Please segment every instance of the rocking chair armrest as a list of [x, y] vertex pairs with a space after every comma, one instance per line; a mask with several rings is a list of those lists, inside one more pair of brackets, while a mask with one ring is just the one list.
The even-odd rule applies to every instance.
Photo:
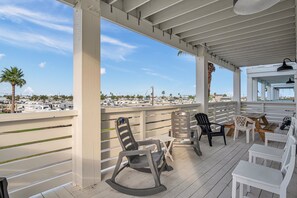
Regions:
[[151, 154], [150, 150], [132, 150], [128, 151], [121, 151], [120, 154], [121, 157], [126, 157], [138, 155], [145, 155], [150, 156]]
[[147, 140], [139, 141], [137, 142], [139, 146], [152, 145], [153, 145], [153, 144], [157, 146], [158, 151], [161, 151], [161, 145], [160, 140], [154, 139], [151, 139]]

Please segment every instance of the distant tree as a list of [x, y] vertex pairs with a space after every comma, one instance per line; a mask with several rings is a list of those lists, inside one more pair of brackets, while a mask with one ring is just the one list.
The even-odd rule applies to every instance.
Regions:
[[226, 97], [227, 95], [228, 94], [223, 94], [223, 97]]
[[12, 100], [12, 96], [10, 95], [6, 95], [4, 96], [7, 100], [11, 101]]
[[43, 101], [43, 104], [47, 99], [48, 101], [48, 96], [44, 95], [40, 95], [39, 98], [39, 99]]
[[15, 111], [15, 87], [17, 86], [21, 87], [26, 84], [26, 82], [24, 78], [24, 75], [22, 70], [16, 67], [10, 67], [10, 69], [5, 68], [2, 72], [0, 78], [0, 82], [7, 82], [11, 84], [12, 88], [12, 97], [11, 101], [12, 101], [11, 109], [11, 113], [14, 113]]
[[32, 95], [30, 98], [31, 101], [34, 101], [38, 100], [39, 97], [36, 95]]
[[162, 91], [163, 99], [165, 96], [165, 91]]
[[194, 98], [195, 100], [195, 96], [191, 95], [189, 95], [188, 98], [193, 100]]
[[105, 100], [107, 97], [107, 95], [106, 95], [101, 92], [100, 91], [100, 96], [101, 100]]
[[141, 95], [137, 95], [136, 98], [141, 99], [145, 98]]
[[52, 95], [52, 99], [55, 101], [58, 101], [59, 100], [59, 96], [58, 95], [54, 95], [53, 97]]
[[69, 97], [68, 95], [68, 100], [73, 101], [73, 96], [71, 94]]
[[20, 100], [20, 96], [18, 94], [16, 97], [15, 95], [15, 100], [18, 101]]

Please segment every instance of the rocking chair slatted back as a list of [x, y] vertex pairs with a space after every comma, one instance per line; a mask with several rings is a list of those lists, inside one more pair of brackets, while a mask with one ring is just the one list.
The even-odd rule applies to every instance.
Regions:
[[123, 117], [116, 119], [115, 123], [117, 135], [118, 138], [122, 148], [124, 151], [137, 150], [138, 150], [138, 145], [135, 140], [132, 133], [129, 122], [128, 118], [121, 118]]
[[172, 118], [171, 122], [172, 126], [172, 136], [175, 138], [179, 139], [190, 138], [191, 134], [190, 121], [190, 114], [189, 112], [179, 111], [174, 111], [176, 112], [172, 112], [171, 118]]

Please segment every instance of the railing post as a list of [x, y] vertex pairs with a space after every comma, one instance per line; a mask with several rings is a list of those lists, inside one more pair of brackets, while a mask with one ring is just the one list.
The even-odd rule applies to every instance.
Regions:
[[240, 110], [241, 96], [241, 70], [238, 68], [236, 68], [233, 74], [233, 101], [236, 101], [237, 102], [236, 111], [235, 113], [238, 114], [240, 114]]
[[214, 121], [216, 124], [216, 104], [213, 104], [213, 113]]
[[262, 105], [262, 113], [265, 113], [265, 102], [263, 102]]
[[146, 138], [146, 111], [141, 111], [140, 114], [140, 139], [143, 140]]

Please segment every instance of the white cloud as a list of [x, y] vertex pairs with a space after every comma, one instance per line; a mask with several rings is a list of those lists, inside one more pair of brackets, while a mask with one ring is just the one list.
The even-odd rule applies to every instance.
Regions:
[[31, 87], [27, 87], [23, 92], [23, 95], [33, 95], [34, 91]]
[[1, 53], [0, 54], [0, 60], [6, 56], [5, 54]]
[[134, 49], [137, 47], [129, 44], [128, 44], [116, 39], [103, 35], [101, 35], [101, 41], [102, 43], [106, 43], [119, 46], [130, 49]]
[[44, 68], [46, 66], [46, 62], [44, 62], [46, 61], [42, 62], [38, 65], [40, 68]]
[[0, 30], [0, 40], [19, 46], [25, 47], [28, 48], [35, 48], [44, 50], [45, 49], [53, 51], [59, 53], [71, 52], [72, 50], [72, 45], [71, 40], [68, 40], [60, 38], [55, 38], [51, 36], [47, 36], [33, 33], [19, 31], [11, 29], [11, 30], [1, 27]]
[[[5, 5], [7, 6], [0, 6], [0, 17], [3, 19], [8, 19], [14, 22], [20, 22], [25, 21], [41, 26], [51, 29], [65, 32], [70, 33], [74, 32], [71, 26], [69, 26], [70, 21], [69, 20], [69, 19], [53, 16], [45, 13], [37, 12], [23, 8], [15, 6], [9, 6]], [[65, 23], [68, 24], [66, 26]]]
[[101, 75], [107, 74], [106, 73], [106, 68], [101, 68]]
[[174, 81], [173, 79], [165, 75], [163, 75], [159, 73], [155, 72], [152, 70], [148, 68], [141, 68], [141, 71], [142, 69], [145, 73], [146, 74], [152, 76], [158, 77], [169, 81]]
[[101, 51], [101, 55], [103, 59], [110, 59], [116, 61], [125, 61], [127, 56], [134, 52], [134, 51], [137, 47], [133, 45], [123, 42], [117, 39], [113, 38], [103, 35], [101, 35], [101, 42], [102, 46]]

